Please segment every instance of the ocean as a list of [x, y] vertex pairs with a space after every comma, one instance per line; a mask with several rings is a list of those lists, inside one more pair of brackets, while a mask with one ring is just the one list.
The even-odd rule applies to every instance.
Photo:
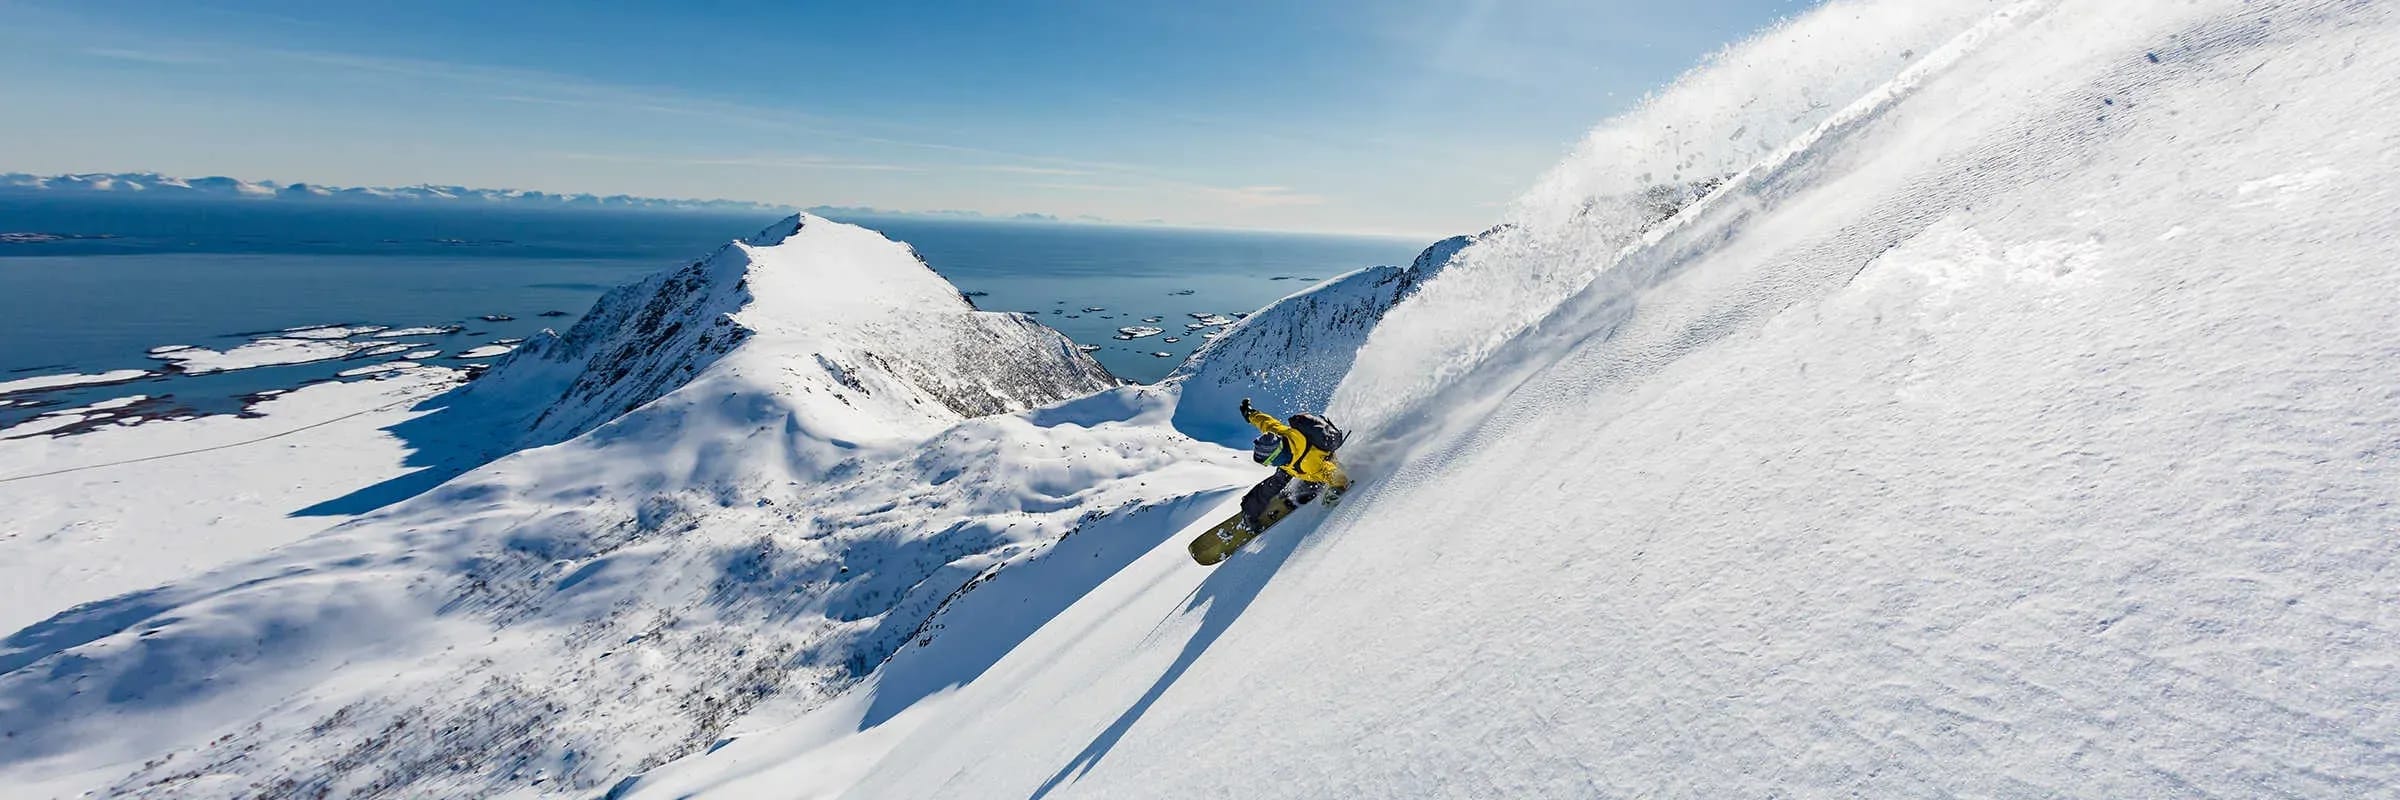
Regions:
[[[165, 367], [149, 351], [178, 344], [226, 352], [268, 332], [315, 325], [372, 325], [445, 330], [391, 340], [452, 363], [475, 348], [570, 326], [607, 288], [704, 256], [725, 242], [768, 226], [777, 215], [657, 211], [548, 211], [408, 205], [326, 205], [63, 196], [38, 198], [0, 197], [0, 233], [52, 235], [0, 239], [0, 384], [41, 375]], [[1399, 239], [892, 216], [844, 218], [908, 243], [983, 309], [1027, 312], [1097, 350], [1092, 355], [1125, 380], [1155, 382], [1203, 342], [1188, 315], [1245, 313], [1332, 275], [1375, 264], [1406, 264], [1425, 243]], [[0, 406], [0, 428], [47, 410], [135, 394], [173, 397], [176, 405], [204, 414], [238, 410], [245, 395], [297, 386], [407, 355], [407, 351], [296, 365], [264, 366], [51, 392]], [[1145, 324], [1166, 329], [1164, 334], [1127, 341], [1114, 338], [1118, 328]]]

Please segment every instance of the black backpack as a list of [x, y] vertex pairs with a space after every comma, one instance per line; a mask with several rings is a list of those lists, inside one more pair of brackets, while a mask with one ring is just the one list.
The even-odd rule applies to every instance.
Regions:
[[1327, 419], [1315, 413], [1303, 413], [1291, 416], [1288, 420], [1288, 424], [1302, 435], [1312, 448], [1330, 452], [1338, 450], [1346, 440], [1346, 434]]

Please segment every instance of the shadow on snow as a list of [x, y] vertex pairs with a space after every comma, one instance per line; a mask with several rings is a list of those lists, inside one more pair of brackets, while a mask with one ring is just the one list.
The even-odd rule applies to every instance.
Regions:
[[426, 413], [384, 428], [411, 451], [402, 463], [412, 471], [291, 512], [290, 517], [362, 515], [409, 499], [510, 452], [502, 443], [511, 437], [501, 435], [516, 415], [506, 408], [488, 408], [469, 393], [474, 383], [457, 386], [418, 403], [412, 410]]
[[1304, 527], [1288, 522], [1275, 528], [1293, 528], [1283, 536], [1273, 529], [1215, 568], [1182, 606], [1184, 613], [1205, 608], [1201, 623], [1174, 662], [1164, 670], [1154, 684], [1066, 765], [1035, 790], [1028, 800], [1038, 800], [1090, 772], [1122, 739], [1131, 728], [1246, 611], [1259, 592], [1277, 574], [1302, 542], [1314, 534], [1325, 515], [1317, 512]]
[[961, 604], [935, 611], [908, 644], [926, 652], [888, 660], [858, 730], [873, 729], [927, 697], [974, 681], [1020, 644], [1128, 566], [1204, 518], [1223, 512], [1234, 489], [1188, 495], [1087, 522], [1037, 556], [997, 567], [953, 592], [952, 601], [982, 590], [1024, 602]]

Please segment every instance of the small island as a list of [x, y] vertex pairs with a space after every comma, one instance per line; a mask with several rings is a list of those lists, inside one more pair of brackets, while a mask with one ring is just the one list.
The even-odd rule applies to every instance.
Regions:
[[119, 238], [113, 234], [79, 234], [36, 232], [9, 232], [0, 234], [0, 244], [31, 244], [83, 240], [102, 240]]
[[1115, 338], [1122, 340], [1129, 340], [1158, 335], [1164, 332], [1161, 328], [1150, 326], [1130, 326], [1119, 328]]

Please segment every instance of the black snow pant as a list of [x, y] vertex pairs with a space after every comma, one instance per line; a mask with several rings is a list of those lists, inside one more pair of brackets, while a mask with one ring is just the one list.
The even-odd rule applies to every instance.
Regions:
[[[1279, 470], [1257, 484], [1244, 495], [1241, 505], [1242, 511], [1252, 530], [1259, 530], [1261, 519], [1277, 494], [1283, 492], [1293, 483], [1294, 479], [1289, 473]], [[1322, 486], [1313, 482], [1301, 481], [1292, 492], [1293, 505], [1305, 505], [1316, 497]]]

